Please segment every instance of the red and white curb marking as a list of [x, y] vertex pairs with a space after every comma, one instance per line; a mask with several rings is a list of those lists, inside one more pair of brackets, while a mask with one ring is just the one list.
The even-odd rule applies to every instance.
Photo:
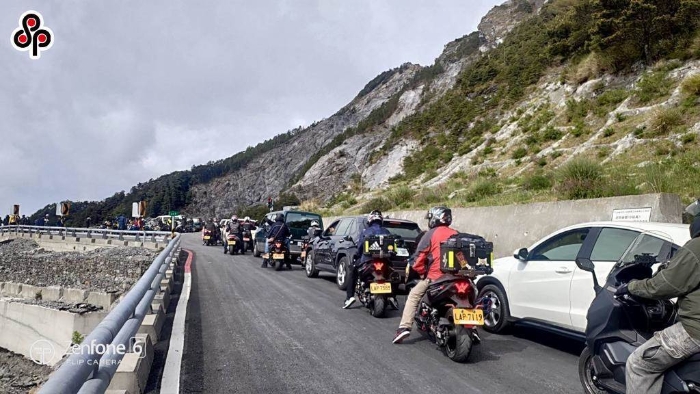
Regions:
[[182, 360], [184, 350], [185, 326], [187, 307], [190, 295], [191, 285], [191, 265], [194, 255], [192, 251], [181, 249], [188, 254], [184, 269], [184, 276], [183, 287], [179, 299], [174, 319], [168, 353], [166, 359], [161, 385], [161, 393], [179, 393], [180, 389], [180, 375]]

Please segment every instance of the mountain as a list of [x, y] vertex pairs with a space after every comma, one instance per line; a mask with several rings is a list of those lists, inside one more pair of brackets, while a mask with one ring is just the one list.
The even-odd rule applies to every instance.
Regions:
[[334, 214], [361, 212], [369, 209], [420, 208], [439, 203], [455, 206], [488, 205], [657, 192], [677, 192], [685, 199], [693, 198], [700, 169], [700, 152], [697, 135], [700, 131], [700, 0], [511, 0], [491, 10], [482, 20], [477, 31], [449, 43], [433, 65], [425, 67], [408, 63], [383, 73], [368, 83], [350, 103], [328, 118], [303, 129], [295, 129], [224, 160], [195, 167], [135, 186], [129, 193], [118, 193], [103, 202], [80, 203], [75, 219], [94, 211], [93, 217], [128, 211], [131, 201], [147, 199], [151, 216], [175, 208], [193, 215], [224, 217], [234, 212], [256, 216], [265, 211], [264, 202], [272, 196], [278, 205], [302, 203], [306, 208]]

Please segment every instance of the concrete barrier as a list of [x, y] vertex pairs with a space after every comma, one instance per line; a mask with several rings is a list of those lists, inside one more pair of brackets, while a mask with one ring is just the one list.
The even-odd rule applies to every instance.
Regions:
[[[483, 236], [494, 243], [494, 253], [497, 258], [511, 255], [513, 251], [522, 247], [527, 247], [554, 231], [572, 225], [585, 222], [612, 220], [613, 209], [651, 208], [651, 222], [682, 223], [683, 206], [679, 196], [674, 194], [649, 194], [643, 195], [581, 200], [574, 200], [491, 207], [453, 208], [453, 227], [458, 231], [478, 234]], [[418, 211], [396, 211], [384, 212], [385, 216], [396, 218], [411, 220], [419, 224], [423, 230], [428, 228], [425, 218], [426, 210]], [[327, 227], [339, 217], [322, 218]]]
[[146, 242], [131, 240], [122, 240], [97, 238], [100, 234], [94, 234], [92, 238], [66, 236], [30, 233], [4, 233], [0, 235], [0, 241], [8, 240], [18, 238], [32, 239], [40, 245], [44, 249], [56, 252], [79, 251], [89, 251], [105, 247], [118, 247], [122, 246], [139, 247], [155, 250], [161, 249], [162, 245], [156, 242]]
[[21, 298], [28, 299], [43, 299], [42, 294], [42, 287], [35, 286], [24, 284], [22, 284], [21, 291], [19, 295]]
[[123, 392], [134, 393], [141, 393], [145, 391], [154, 357], [154, 352], [153, 343], [147, 335], [143, 334], [136, 334], [135, 339], [142, 351], [128, 353], [124, 356], [119, 365], [116, 372], [109, 385], [108, 390], [119, 390]]
[[3, 286], [2, 287], [2, 296], [11, 297], [20, 297], [22, 290], [22, 284], [15, 283], [9, 282], [5, 282]]

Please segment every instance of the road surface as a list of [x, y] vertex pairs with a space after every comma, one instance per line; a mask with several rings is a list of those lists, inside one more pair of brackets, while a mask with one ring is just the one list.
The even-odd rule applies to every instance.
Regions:
[[183, 247], [194, 252], [192, 290], [187, 311], [185, 346], [181, 375], [181, 393], [421, 393], [537, 393], [582, 393], [577, 374], [577, 355], [582, 346], [567, 339], [527, 329], [516, 329], [513, 335], [482, 335], [483, 341], [466, 365], [452, 362], [429, 341], [415, 332], [400, 346], [391, 343], [399, 321], [400, 311], [393, 311], [384, 319], [373, 318], [359, 305], [343, 311], [344, 292], [338, 291], [332, 276], [322, 273], [320, 278], [308, 279], [298, 264], [291, 272], [260, 268], [261, 259], [250, 256], [224, 256], [221, 247], [202, 246], [198, 234], [183, 236]]

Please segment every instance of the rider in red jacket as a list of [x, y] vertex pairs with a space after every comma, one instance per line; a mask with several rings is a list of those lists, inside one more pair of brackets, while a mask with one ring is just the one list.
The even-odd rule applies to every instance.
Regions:
[[424, 278], [410, 291], [405, 304], [400, 325], [393, 342], [397, 344], [401, 342], [410, 335], [413, 319], [421, 299], [427, 290], [431, 282], [436, 280], [443, 275], [440, 269], [440, 244], [453, 235], [457, 234], [457, 231], [449, 227], [452, 222], [452, 214], [450, 209], [445, 207], [434, 207], [429, 210], [425, 218], [429, 220], [429, 226], [430, 230], [422, 237], [414, 255], [413, 269], [419, 273]]

